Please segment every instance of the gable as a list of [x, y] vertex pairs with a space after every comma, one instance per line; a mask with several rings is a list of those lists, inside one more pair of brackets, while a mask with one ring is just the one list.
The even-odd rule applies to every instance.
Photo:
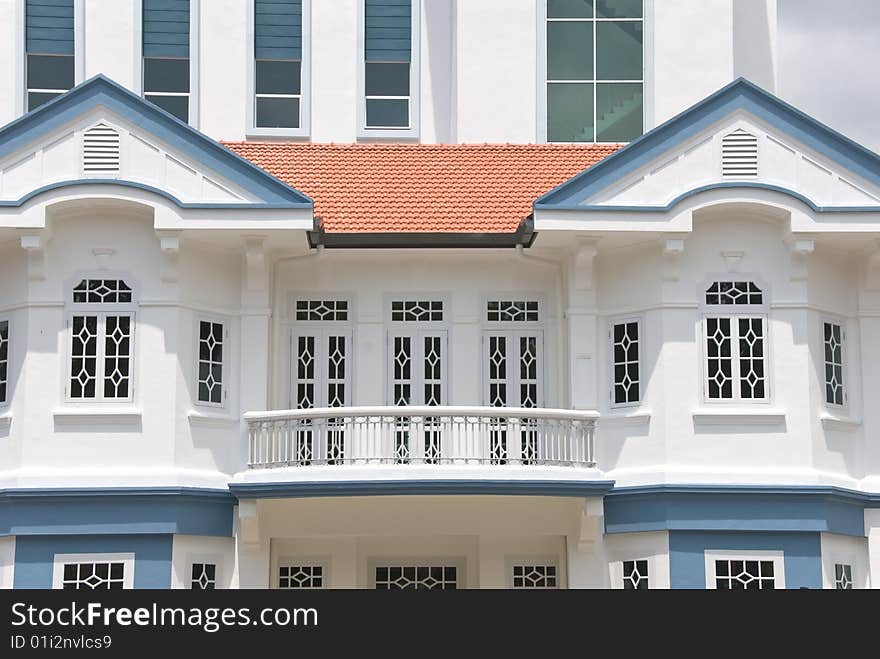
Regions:
[[97, 76], [0, 130], [0, 206], [17, 206], [43, 191], [60, 187], [99, 183], [140, 188], [162, 195], [181, 207], [242, 208], [311, 208], [311, 199], [187, 125], [102, 76]]
[[809, 117], [742, 78], [635, 141], [612, 156], [536, 200], [535, 210], [667, 211], [690, 195], [715, 188], [762, 188], [791, 195], [816, 210], [880, 210], [880, 157]]

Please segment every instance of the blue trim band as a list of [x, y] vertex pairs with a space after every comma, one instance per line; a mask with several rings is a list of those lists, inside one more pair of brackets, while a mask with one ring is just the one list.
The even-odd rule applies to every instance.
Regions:
[[267, 498], [324, 497], [406, 495], [503, 495], [581, 497], [601, 496], [609, 492], [613, 486], [613, 481], [552, 481], [508, 480], [504, 481], [451, 479], [447, 480], [404, 481], [332, 481], [277, 483], [230, 483], [230, 491], [240, 499]]
[[615, 153], [539, 197], [532, 205], [536, 210], [542, 208], [552, 209], [561, 204], [570, 206], [584, 201], [693, 137], [735, 112], [743, 110], [787, 134], [807, 147], [823, 154], [846, 169], [876, 185], [880, 185], [880, 156], [825, 125], [743, 78], [739, 78], [723, 88], [635, 140]]
[[864, 493], [830, 486], [739, 486], [661, 485], [615, 489], [606, 496], [604, 503], [606, 533], [616, 533], [669, 530], [692, 531], [752, 531], [825, 532], [864, 537], [864, 508], [880, 506], [880, 495]]
[[[145, 132], [187, 155], [224, 178], [233, 182], [261, 201], [261, 207], [286, 208], [313, 208], [312, 199], [153, 104], [148, 102], [104, 76], [99, 74], [34, 110], [11, 122], [0, 130], [0, 160], [26, 147], [41, 137], [61, 129], [95, 107], [102, 106], [128, 120]], [[232, 204], [215, 206], [237, 208], [239, 204]]]
[[880, 202], [875, 206], [819, 206], [807, 197], [793, 190], [777, 185], [744, 181], [738, 182], [722, 182], [704, 185], [685, 192], [675, 198], [665, 205], [661, 206], [656, 205], [652, 206], [584, 204], [577, 204], [563, 203], [546, 206], [546, 210], [563, 210], [617, 212], [645, 212], [649, 213], [668, 212], [683, 201], [702, 193], [719, 189], [759, 189], [779, 193], [796, 199], [817, 213], [880, 213]]
[[[0, 207], [20, 207], [32, 199], [47, 192], [68, 187], [95, 185], [110, 185], [143, 190], [164, 197], [182, 209], [188, 209], [265, 210], [279, 209], [290, 210], [294, 208], [289, 204], [282, 203], [242, 202], [184, 202], [167, 191], [147, 184], [121, 179], [90, 178], [61, 181], [49, 184], [36, 189], [15, 200], [0, 200]], [[301, 208], [308, 208], [309, 204], [304, 204]]]
[[74, 489], [9, 489], [0, 491], [0, 535], [30, 536], [37, 535], [179, 534], [231, 537], [232, 533], [233, 509], [237, 501], [228, 491], [192, 488], [78, 488]]

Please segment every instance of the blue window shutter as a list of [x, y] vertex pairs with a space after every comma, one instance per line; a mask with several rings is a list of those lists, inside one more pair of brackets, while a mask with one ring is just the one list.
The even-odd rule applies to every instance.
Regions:
[[190, 0], [143, 0], [143, 57], [189, 58], [190, 12]]
[[255, 59], [290, 60], [302, 60], [302, 0], [255, 0], [254, 5], [254, 45]]
[[69, 55], [74, 55], [74, 13], [73, 0], [26, 0], [26, 49], [27, 53]]
[[365, 0], [365, 61], [372, 61], [411, 62], [411, 41], [412, 37], [411, 20], [411, 0]]

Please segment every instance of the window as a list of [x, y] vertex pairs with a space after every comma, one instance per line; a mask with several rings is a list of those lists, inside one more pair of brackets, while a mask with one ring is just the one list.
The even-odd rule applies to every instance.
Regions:
[[[422, 405], [427, 406], [438, 406], [446, 403], [446, 335], [443, 302], [438, 300], [428, 301], [396, 300], [391, 302], [391, 325], [389, 335], [390, 404], [396, 406]], [[395, 419], [395, 451], [399, 463], [407, 463], [412, 459], [424, 460], [428, 464], [437, 464], [441, 457], [441, 431], [438, 417], [424, 417], [420, 433], [412, 431], [410, 418], [400, 417]]]
[[362, 126], [365, 131], [387, 130], [398, 133], [405, 130], [417, 130], [417, 105], [414, 101], [418, 78], [418, 62], [414, 55], [418, 50], [418, 39], [413, 36], [418, 34], [418, 2], [414, 3], [410, 0], [364, 0], [364, 64], [363, 81], [364, 97]]
[[322, 565], [286, 565], [279, 568], [279, 588], [284, 589], [320, 589], [324, 587], [324, 570]]
[[216, 589], [216, 572], [217, 574], [216, 564], [206, 563], [192, 563], [191, 574], [190, 588], [194, 590], [212, 590]]
[[453, 590], [457, 588], [457, 567], [453, 566], [377, 566], [375, 570], [375, 589], [380, 590]]
[[643, 13], [641, 0], [547, 0], [546, 25], [546, 138], [551, 142], [624, 142], [633, 140], [643, 132]]
[[223, 353], [226, 336], [223, 323], [201, 320], [199, 324], [197, 402], [218, 405], [223, 403], [225, 393], [223, 375]]
[[612, 404], [617, 405], [625, 405], [640, 402], [639, 321], [633, 320], [613, 324], [611, 329], [613, 381], [612, 394]]
[[[132, 301], [132, 290], [122, 279], [83, 279], [73, 288], [73, 302], [77, 308], [70, 320], [71, 339], [70, 362], [70, 373], [68, 395], [73, 400], [117, 400], [130, 399], [132, 394], [132, 345], [134, 329], [134, 316], [130, 310]], [[97, 311], [103, 307], [108, 311]]]
[[56, 554], [54, 558], [53, 581], [53, 589], [88, 590], [108, 590], [129, 589], [133, 588], [134, 554]]
[[190, 0], [142, 0], [143, 4], [143, 89], [145, 98], [184, 122], [189, 122], [190, 89]]
[[853, 589], [852, 565], [848, 564], [835, 563], [834, 567], [835, 573], [835, 589], [842, 590]]
[[635, 560], [623, 561], [623, 589], [627, 590], [638, 589], [649, 589], [649, 579], [648, 562], [645, 558], [641, 560]]
[[706, 359], [706, 397], [710, 400], [764, 400], [768, 398], [768, 383], [766, 371], [766, 336], [763, 293], [757, 285], [748, 281], [716, 281], [706, 290], [705, 299], [707, 314], [704, 320]]
[[0, 405], [7, 403], [9, 372], [9, 321], [4, 320], [0, 320]]
[[710, 589], [741, 590], [785, 589], [783, 552], [766, 551], [744, 552], [720, 552], [707, 550], [705, 554], [706, 566], [706, 587]]
[[554, 589], [558, 587], [557, 574], [557, 570], [555, 565], [514, 565], [512, 572], [512, 580], [513, 588], [518, 589]]
[[25, 7], [26, 88], [27, 98], [27, 111], [32, 110], [49, 101], [72, 88], [75, 84], [74, 49], [74, 0], [26, 0]]
[[846, 399], [843, 375], [843, 344], [845, 337], [845, 333], [841, 325], [833, 322], [823, 322], [824, 371], [825, 401], [831, 405], [844, 406]]
[[297, 129], [302, 126], [303, 55], [303, 0], [254, 0], [254, 93], [253, 124], [254, 128], [279, 129]]
[[487, 304], [487, 321], [492, 322], [535, 322], [539, 321], [538, 301], [532, 300], [527, 301], [523, 300], [516, 301], [510, 300], [490, 300]]
[[[349, 304], [347, 300], [301, 299], [294, 302], [295, 322], [291, 338], [291, 405], [297, 409], [309, 409], [317, 407], [343, 407], [349, 404], [352, 339], [349, 317]], [[342, 419], [332, 417], [325, 420], [305, 421], [295, 437], [295, 463], [309, 466], [314, 460], [335, 464], [342, 463], [345, 457], [345, 433]]]

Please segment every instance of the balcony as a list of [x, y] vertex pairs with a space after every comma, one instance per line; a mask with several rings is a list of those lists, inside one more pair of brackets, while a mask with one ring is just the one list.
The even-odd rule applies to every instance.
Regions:
[[301, 468], [376, 464], [397, 465], [404, 469], [410, 466], [450, 465], [595, 467], [594, 434], [597, 412], [536, 408], [504, 408], [437, 406], [433, 407], [367, 407], [321, 408], [247, 413], [250, 469], [294, 467]]

